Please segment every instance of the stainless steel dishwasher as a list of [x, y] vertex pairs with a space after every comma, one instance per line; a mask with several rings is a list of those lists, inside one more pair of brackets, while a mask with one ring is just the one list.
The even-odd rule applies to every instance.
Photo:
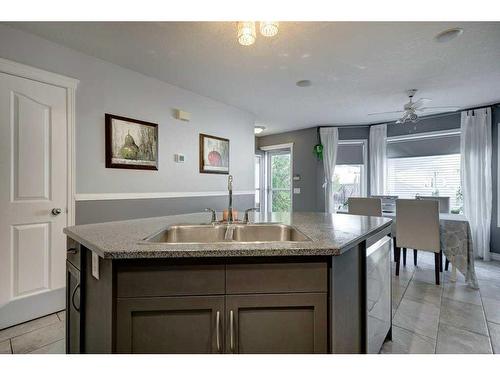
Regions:
[[375, 243], [368, 248], [366, 254], [366, 261], [367, 321], [367, 353], [375, 354], [379, 352], [385, 340], [390, 334], [392, 323], [392, 304], [391, 281], [391, 238], [386, 236]]

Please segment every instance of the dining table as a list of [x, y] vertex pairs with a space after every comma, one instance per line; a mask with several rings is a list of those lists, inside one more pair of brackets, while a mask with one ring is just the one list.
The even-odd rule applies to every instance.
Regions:
[[[465, 216], [461, 214], [440, 213], [439, 217], [440, 227], [440, 237], [441, 249], [452, 266], [450, 281], [455, 283], [457, 279], [457, 269], [465, 277], [465, 281], [468, 286], [474, 289], [479, 288], [474, 265], [474, 250], [469, 222]], [[382, 216], [393, 219], [392, 230], [392, 236], [396, 237], [396, 222], [397, 216], [395, 212], [383, 212]]]

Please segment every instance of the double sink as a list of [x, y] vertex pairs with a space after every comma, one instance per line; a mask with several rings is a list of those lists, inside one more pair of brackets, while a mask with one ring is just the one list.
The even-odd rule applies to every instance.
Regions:
[[274, 223], [250, 224], [237, 223], [233, 224], [224, 224], [217, 223], [213, 224], [187, 225], [172, 225], [160, 232], [146, 238], [145, 241], [155, 243], [189, 243], [193, 244], [216, 243], [232, 243], [236, 242], [247, 243], [272, 242], [292, 242], [311, 241], [311, 239], [294, 227], [289, 225]]

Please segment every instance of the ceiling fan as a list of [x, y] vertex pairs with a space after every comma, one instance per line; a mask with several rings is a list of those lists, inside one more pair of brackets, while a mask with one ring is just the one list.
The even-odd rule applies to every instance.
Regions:
[[442, 111], [451, 112], [456, 111], [460, 109], [460, 107], [448, 106], [441, 106], [429, 107], [424, 105], [428, 103], [432, 100], [431, 99], [423, 98], [418, 99], [417, 101], [413, 101], [413, 97], [414, 97], [418, 89], [410, 89], [406, 92], [409, 98], [409, 102], [404, 105], [403, 110], [397, 111], [382, 112], [376, 113], [371, 113], [367, 115], [372, 116], [372, 115], [391, 114], [397, 114], [402, 113], [401, 117], [396, 121], [397, 124], [410, 122], [414, 123], [418, 121], [419, 117], [418, 113], [429, 111]]

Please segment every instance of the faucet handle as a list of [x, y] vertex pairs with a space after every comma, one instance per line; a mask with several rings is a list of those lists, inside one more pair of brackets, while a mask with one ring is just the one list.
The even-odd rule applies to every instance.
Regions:
[[244, 222], [247, 223], [249, 222], [249, 212], [253, 212], [257, 210], [258, 209], [254, 207], [252, 208], [246, 209], [245, 212], [244, 218]]
[[212, 216], [211, 219], [211, 223], [213, 223], [217, 222], [216, 211], [215, 209], [209, 208], [205, 208], [206, 213], [207, 212], [211, 212]]

